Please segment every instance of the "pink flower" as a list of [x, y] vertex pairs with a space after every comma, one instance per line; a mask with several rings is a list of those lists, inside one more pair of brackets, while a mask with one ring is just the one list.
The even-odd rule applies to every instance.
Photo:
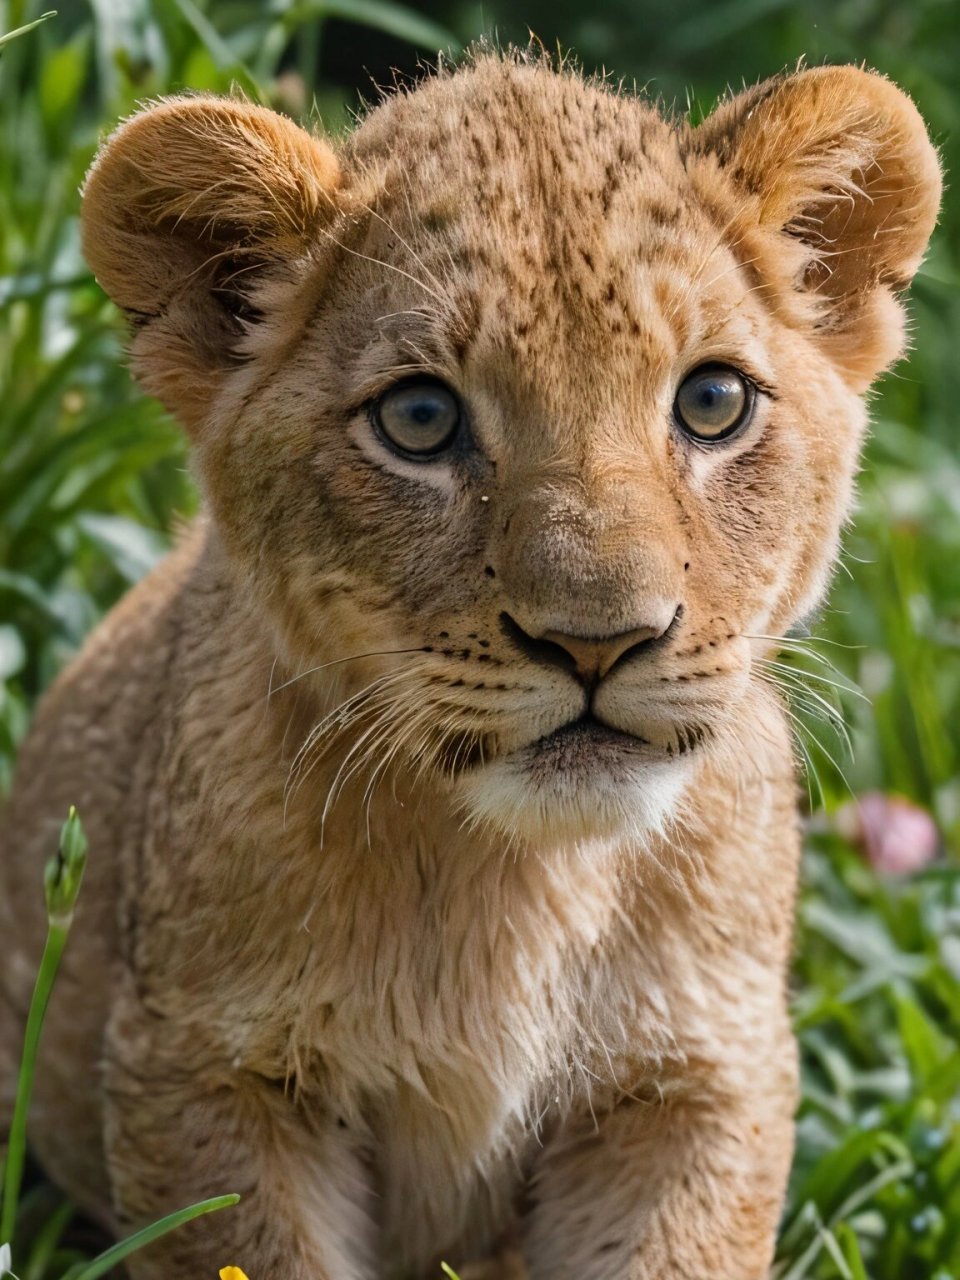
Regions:
[[939, 834], [931, 814], [903, 796], [878, 792], [868, 792], [841, 808], [835, 816], [835, 827], [839, 833], [860, 846], [868, 863], [879, 873], [889, 875], [908, 875], [924, 868], [938, 855]]

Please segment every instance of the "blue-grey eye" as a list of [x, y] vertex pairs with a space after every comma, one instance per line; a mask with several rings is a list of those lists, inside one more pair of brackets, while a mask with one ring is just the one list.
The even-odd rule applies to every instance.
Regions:
[[439, 382], [424, 380], [399, 384], [383, 394], [373, 407], [374, 423], [387, 440], [402, 452], [413, 455], [428, 456], [442, 451], [453, 441], [461, 422], [461, 408], [458, 399], [449, 389]]
[[678, 423], [685, 432], [697, 441], [712, 443], [727, 439], [737, 432], [750, 419], [754, 401], [754, 388], [747, 378], [732, 367], [719, 365], [704, 365], [691, 372], [679, 387], [674, 406], [674, 413]]

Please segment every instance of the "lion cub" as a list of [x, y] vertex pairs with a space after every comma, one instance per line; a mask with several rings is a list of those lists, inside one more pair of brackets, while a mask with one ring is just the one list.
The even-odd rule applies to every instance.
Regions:
[[135, 370], [190, 431], [207, 513], [166, 562], [115, 610], [45, 700], [25, 749], [3, 838], [4, 1052], [17, 1043], [42, 932], [37, 880], [68, 802], [81, 808], [92, 844], [88, 882], [50, 1021], [32, 1133], [38, 1155], [77, 1202], [117, 1232], [215, 1192], [241, 1191], [243, 1204], [172, 1235], [130, 1264], [135, 1280], [196, 1280], [233, 1261], [255, 1280], [437, 1278], [439, 1263], [544, 1280], [752, 1280], [767, 1275], [790, 1160], [797, 1066], [785, 998], [798, 853], [790, 737], [779, 698], [758, 676], [755, 661], [822, 598], [850, 502], [869, 384], [903, 349], [900, 292], [916, 270], [938, 212], [940, 167], [915, 108], [888, 80], [860, 69], [823, 67], [773, 79], [726, 101], [697, 129], [542, 61], [484, 55], [384, 101], [338, 149], [268, 110], [236, 101], [191, 96], [164, 101], [129, 120], [104, 144], [83, 192], [85, 252], [103, 287], [131, 319]]

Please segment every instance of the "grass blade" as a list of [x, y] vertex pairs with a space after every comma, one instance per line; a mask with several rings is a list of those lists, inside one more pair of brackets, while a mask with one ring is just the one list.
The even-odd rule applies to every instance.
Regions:
[[238, 1194], [228, 1194], [202, 1201], [171, 1214], [112, 1246], [90, 1262], [79, 1264], [68, 1272], [62, 1280], [98, 1280], [133, 1253], [197, 1217], [235, 1205], [241, 1200]]
[[48, 11], [35, 20], [19, 27], [12, 31], [0, 36], [0, 48], [13, 40], [29, 32], [57, 15], [57, 11]]

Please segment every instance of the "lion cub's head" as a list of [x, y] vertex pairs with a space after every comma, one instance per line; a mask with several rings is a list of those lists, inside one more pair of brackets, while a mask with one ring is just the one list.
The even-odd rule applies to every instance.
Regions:
[[221, 537], [292, 672], [336, 663], [318, 678], [351, 767], [418, 769], [460, 791], [467, 812], [515, 833], [583, 836], [638, 831], [662, 818], [698, 760], [738, 736], [755, 685], [750, 657], [813, 608], [823, 593], [848, 504], [865, 417], [860, 395], [903, 348], [903, 318], [896, 298], [916, 269], [936, 217], [941, 183], [937, 159], [913, 104], [885, 78], [853, 68], [820, 68], [772, 79], [724, 103], [697, 129], [664, 119], [646, 103], [536, 62], [487, 56], [386, 100], [338, 150], [262, 107], [201, 97], [169, 100], [129, 120], [104, 146], [84, 190], [85, 252], [104, 287], [132, 318], [137, 373], [191, 430], [204, 489]]

